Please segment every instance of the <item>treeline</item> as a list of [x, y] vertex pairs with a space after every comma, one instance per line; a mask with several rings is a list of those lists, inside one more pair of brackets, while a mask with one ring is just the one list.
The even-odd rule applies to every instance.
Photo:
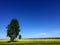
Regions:
[[49, 38], [27, 38], [30, 39], [60, 39], [60, 37], [51, 37]]

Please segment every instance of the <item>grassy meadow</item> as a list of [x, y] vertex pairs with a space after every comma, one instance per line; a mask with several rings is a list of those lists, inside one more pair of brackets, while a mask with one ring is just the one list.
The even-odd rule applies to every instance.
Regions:
[[10, 40], [0, 40], [0, 45], [60, 45], [60, 39], [19, 39], [21, 40], [17, 40], [16, 42], [7, 42]]

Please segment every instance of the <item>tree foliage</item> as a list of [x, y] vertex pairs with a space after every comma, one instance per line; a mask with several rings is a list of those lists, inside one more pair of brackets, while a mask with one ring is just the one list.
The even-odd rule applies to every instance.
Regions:
[[21, 39], [21, 35], [19, 35], [19, 39]]
[[19, 35], [20, 30], [19, 27], [20, 29], [19, 24], [17, 19], [12, 19], [10, 23], [8, 24], [7, 29], [7, 36], [9, 36], [12, 41], [16, 38], [17, 38], [18, 34]]

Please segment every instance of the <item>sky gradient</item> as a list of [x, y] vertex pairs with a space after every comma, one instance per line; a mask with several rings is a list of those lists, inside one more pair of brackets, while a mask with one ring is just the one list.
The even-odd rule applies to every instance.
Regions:
[[0, 39], [6, 39], [7, 38], [6, 35], [6, 29], [7, 31], [6, 27], [10, 22], [12, 18], [17, 18], [19, 22], [21, 31], [20, 33], [22, 36], [22, 38], [35, 38], [48, 37], [60, 37], [60, 1], [58, 0], [0, 0]]

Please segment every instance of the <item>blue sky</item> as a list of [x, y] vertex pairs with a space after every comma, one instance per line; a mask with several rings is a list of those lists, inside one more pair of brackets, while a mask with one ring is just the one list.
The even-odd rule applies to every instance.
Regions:
[[10, 22], [12, 18], [17, 18], [19, 22], [21, 31], [20, 34], [21, 34], [23, 38], [35, 38], [48, 37], [60, 37], [60, 1], [58, 0], [0, 0], [0, 39], [4, 39], [7, 38], [6, 35], [6, 29], [7, 31], [6, 27]]

